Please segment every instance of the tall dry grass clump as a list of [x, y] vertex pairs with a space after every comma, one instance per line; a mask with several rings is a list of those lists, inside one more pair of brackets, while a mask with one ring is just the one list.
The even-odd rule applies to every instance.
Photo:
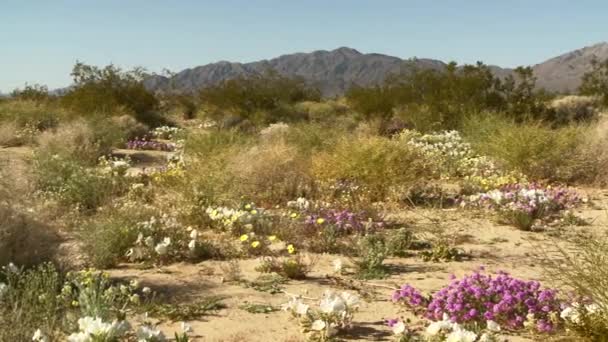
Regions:
[[234, 155], [229, 162], [228, 169], [235, 179], [235, 184], [241, 193], [249, 197], [256, 198], [261, 201], [275, 204], [280, 203], [286, 199], [292, 199], [309, 194], [312, 190], [312, 183], [309, 173], [309, 159], [301, 156], [298, 152], [297, 148], [280, 139], [265, 142]]

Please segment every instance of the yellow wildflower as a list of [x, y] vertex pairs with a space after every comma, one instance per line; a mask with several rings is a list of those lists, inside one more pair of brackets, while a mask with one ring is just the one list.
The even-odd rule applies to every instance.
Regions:
[[295, 252], [295, 247], [291, 244], [290, 243], [287, 247], [287, 250], [289, 254], [294, 254]]
[[326, 221], [322, 218], [318, 218], [316, 221], [316, 223], [320, 225], [324, 223]]
[[268, 237], [268, 240], [272, 242], [276, 240], [277, 237], [274, 235], [272, 235]]
[[250, 208], [251, 210], [251, 206], [252, 205], [249, 204], [245, 205], [245, 209], [249, 210]]
[[257, 248], [260, 244], [260, 242], [259, 241], [256, 241], [252, 242], [251, 246], [254, 248]]
[[253, 211], [252, 209], [250, 213], [253, 215], [255, 215], [259, 212], [258, 211], [254, 209]]
[[243, 234], [240, 238], [240, 241], [244, 242], [248, 240], [248, 238], [249, 238], [247, 234]]
[[298, 214], [297, 216], [297, 213], [293, 213], [289, 216], [292, 218], [297, 218]]

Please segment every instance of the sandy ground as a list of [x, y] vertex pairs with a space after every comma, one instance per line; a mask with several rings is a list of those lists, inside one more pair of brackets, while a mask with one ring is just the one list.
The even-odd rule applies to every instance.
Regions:
[[[418, 257], [388, 259], [385, 263], [391, 267], [391, 274], [387, 279], [368, 281], [366, 289], [376, 292], [373, 298], [362, 302], [360, 310], [355, 317], [355, 328], [343, 339], [355, 341], [392, 341], [392, 334], [382, 321], [387, 318], [402, 317], [415, 319], [390, 301], [391, 288], [408, 283], [423, 291], [435, 291], [447, 284], [451, 273], [459, 277], [484, 266], [487, 272], [505, 270], [515, 276], [527, 279], [539, 279], [546, 285], [552, 285], [552, 281], [544, 276], [541, 262], [543, 257], [542, 248], [551, 245], [550, 232], [524, 232], [508, 226], [497, 225], [492, 220], [456, 210], [425, 210], [417, 209], [398, 213], [403, 218], [425, 221], [424, 217], [440, 217], [446, 230], [457, 234], [462, 242], [459, 246], [463, 248], [473, 257], [470, 261], [435, 263], [424, 262]], [[238, 308], [243, 302], [266, 304], [278, 306], [288, 300], [284, 293], [272, 294], [257, 291], [237, 283], [223, 282], [222, 261], [207, 261], [197, 264], [180, 263], [156, 269], [138, 270], [134, 265], [125, 265], [121, 268], [109, 271], [114, 276], [124, 278], [138, 278], [144, 286], [149, 286], [178, 303], [214, 295], [222, 296], [227, 307], [199, 320], [190, 322], [199, 341], [304, 341], [298, 325], [287, 312], [280, 311], [264, 314], [253, 314]], [[301, 281], [293, 280], [284, 285], [284, 290], [289, 293], [302, 295], [311, 298], [319, 298], [325, 289], [344, 290], [326, 277], [333, 273], [332, 261], [340, 256], [332, 255], [318, 255], [318, 260], [308, 279]], [[602, 209], [608, 201], [608, 193], [587, 191], [595, 201], [593, 206], [588, 205], [577, 211], [578, 215], [594, 221], [592, 225], [576, 229], [604, 230], [608, 223], [606, 212]], [[239, 261], [243, 279], [255, 280], [261, 274], [253, 270], [259, 261], [251, 259]], [[507, 341], [531, 341], [548, 338], [544, 336], [521, 335], [513, 336], [508, 334], [503, 336]], [[161, 322], [160, 326], [169, 331], [180, 331], [180, 322]], [[316, 300], [310, 300], [311, 304], [315, 304]]]

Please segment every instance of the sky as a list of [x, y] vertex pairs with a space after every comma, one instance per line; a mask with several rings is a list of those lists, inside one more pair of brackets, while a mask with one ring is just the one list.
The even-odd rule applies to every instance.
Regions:
[[0, 0], [0, 93], [29, 84], [43, 84], [52, 89], [71, 84], [70, 71], [76, 61], [102, 66], [112, 63], [125, 68], [140, 66], [157, 73], [165, 68], [174, 71], [222, 60], [245, 62], [272, 58], [283, 54], [334, 49], [345, 45], [365, 53], [382, 53], [403, 58], [416, 57], [468, 63], [479, 61], [504, 67], [534, 64], [568, 51], [608, 40], [608, 0], [379, 0], [164, 0]]

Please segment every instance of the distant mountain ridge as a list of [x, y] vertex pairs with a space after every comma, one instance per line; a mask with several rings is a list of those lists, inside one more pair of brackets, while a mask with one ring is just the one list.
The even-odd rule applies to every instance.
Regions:
[[[440, 70], [446, 66], [445, 62], [432, 59], [402, 59], [397, 57], [374, 53], [365, 54], [349, 47], [341, 47], [332, 51], [320, 50], [308, 53], [297, 53], [284, 55], [268, 60], [264, 60], [248, 63], [242, 63], [222, 61], [183, 70], [171, 78], [156, 75], [148, 77], [144, 82], [147, 88], [154, 91], [167, 91], [171, 86], [180, 91], [191, 92], [207, 86], [215, 85], [225, 80], [246, 76], [262, 74], [270, 69], [287, 76], [300, 76], [320, 89], [325, 96], [341, 95], [352, 85], [370, 86], [381, 83], [390, 75], [412, 66], [423, 69], [430, 68]], [[548, 90], [562, 92], [575, 90], [580, 84], [582, 75], [590, 69], [592, 59], [608, 59], [608, 43], [604, 42], [598, 44], [569, 52], [532, 66], [539, 86]], [[512, 73], [512, 69], [491, 66], [492, 71], [498, 76], [504, 77]]]

